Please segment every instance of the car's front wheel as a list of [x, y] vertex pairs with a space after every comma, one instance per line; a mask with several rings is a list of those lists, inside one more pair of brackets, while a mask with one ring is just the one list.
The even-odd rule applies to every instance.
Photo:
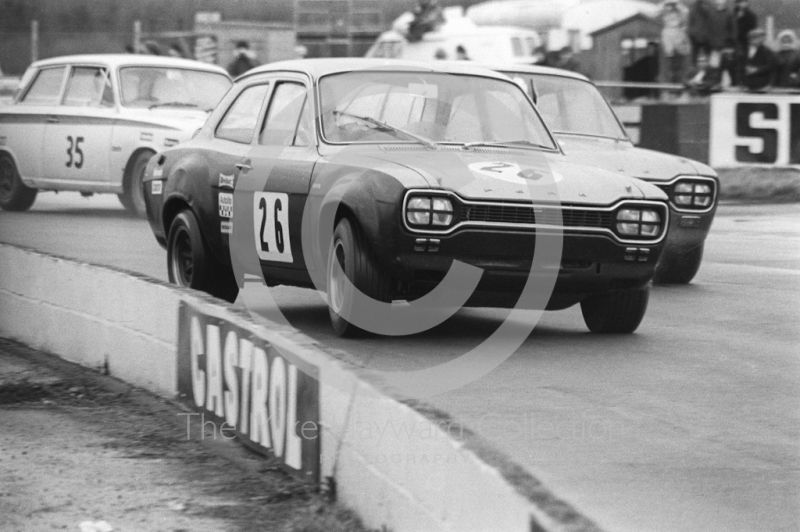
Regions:
[[700, 244], [699, 246], [687, 252], [674, 253], [665, 252], [657, 265], [654, 278], [654, 282], [662, 284], [688, 284], [694, 277], [698, 271], [702, 261], [704, 248], [704, 244]]
[[638, 328], [645, 314], [648, 305], [649, 295], [649, 287], [639, 289], [620, 291], [590, 296], [581, 302], [581, 308], [585, 323], [592, 333], [632, 333]]
[[209, 249], [201, 232], [195, 215], [188, 209], [180, 212], [173, 221], [170, 227], [167, 245], [168, 274], [170, 282], [182, 286], [204, 291], [216, 297], [232, 302], [236, 299], [239, 289], [233, 273], [221, 265]]
[[124, 180], [124, 192], [118, 195], [120, 201], [127, 211], [135, 216], [146, 217], [146, 209], [143, 186], [143, 178], [148, 163], [154, 152], [144, 151], [137, 155], [137, 157], [131, 162], [130, 169]]
[[22, 182], [13, 159], [7, 153], [0, 153], [0, 208], [10, 211], [24, 211], [30, 208], [33, 204], [37, 195], [37, 190], [32, 188], [28, 187]]
[[[366, 296], [384, 303], [391, 303], [392, 294], [390, 278], [381, 269], [369, 247], [365, 236], [354, 223], [345, 217], [336, 225], [328, 257], [327, 274], [327, 294], [330, 319], [337, 336], [354, 336], [363, 331], [343, 317], [352, 315], [354, 303], [354, 287]], [[345, 282], [349, 279], [350, 283]]]

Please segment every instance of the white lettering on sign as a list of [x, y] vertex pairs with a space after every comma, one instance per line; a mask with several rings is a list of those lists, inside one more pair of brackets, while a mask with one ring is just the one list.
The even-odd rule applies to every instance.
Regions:
[[260, 260], [292, 263], [293, 259], [291, 247], [289, 220], [289, 196], [284, 193], [267, 193], [261, 192], [254, 194], [254, 201], [253, 205], [254, 213], [254, 226], [255, 246]]
[[219, 193], [218, 199], [219, 205], [219, 216], [223, 218], [227, 218], [229, 219], [233, 217], [233, 194], [229, 193]]
[[[190, 326], [191, 344], [190, 350], [192, 394], [196, 405], [214, 414], [255, 443], [271, 450], [276, 457], [283, 458], [285, 464], [294, 469], [301, 470], [303, 465], [302, 441], [298, 419], [297, 405], [298, 397], [298, 368], [278, 355], [273, 356], [271, 362], [265, 350], [256, 346], [248, 339], [240, 338], [236, 331], [229, 331], [222, 340], [220, 326], [207, 323], [204, 332], [200, 319], [193, 315]], [[312, 430], [311, 434], [301, 433], [306, 439], [314, 439], [318, 436]]]

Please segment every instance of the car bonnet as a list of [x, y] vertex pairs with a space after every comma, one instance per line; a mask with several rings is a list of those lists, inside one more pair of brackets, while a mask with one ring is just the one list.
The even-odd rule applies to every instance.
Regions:
[[[406, 167], [413, 170], [423, 178], [429, 187], [449, 190], [466, 199], [493, 201], [528, 201], [549, 203], [558, 201], [569, 204], [609, 205], [621, 199], [633, 198], [640, 199], [646, 196], [633, 180], [591, 166], [578, 164], [568, 160], [561, 154], [540, 152], [531, 150], [459, 149], [431, 150], [421, 146], [398, 146], [375, 149], [371, 158]], [[554, 182], [557, 187], [557, 195], [552, 194], [552, 187], [546, 185]], [[655, 198], [660, 198], [660, 193], [655, 189]]]
[[667, 181], [679, 175], [697, 175], [696, 167], [687, 159], [677, 156], [635, 147], [626, 142], [617, 142], [612, 140], [589, 137], [582, 137], [556, 134], [564, 152], [569, 160], [582, 164], [589, 164], [622, 175], [655, 181]]

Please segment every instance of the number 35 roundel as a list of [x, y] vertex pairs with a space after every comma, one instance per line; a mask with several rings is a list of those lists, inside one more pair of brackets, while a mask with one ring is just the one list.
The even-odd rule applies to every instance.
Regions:
[[254, 194], [254, 225], [255, 245], [259, 258], [264, 261], [271, 261], [292, 263], [293, 259], [291, 250], [289, 224], [289, 199], [286, 193], [268, 193], [262, 192]]

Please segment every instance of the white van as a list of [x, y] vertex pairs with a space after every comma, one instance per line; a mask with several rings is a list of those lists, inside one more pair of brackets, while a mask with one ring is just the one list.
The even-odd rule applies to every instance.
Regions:
[[416, 61], [427, 61], [437, 59], [457, 59], [456, 50], [459, 46], [464, 48], [469, 59], [483, 63], [496, 64], [531, 64], [537, 61], [536, 50], [543, 44], [537, 32], [524, 28], [505, 26], [477, 26], [464, 17], [454, 20], [449, 20], [437, 31], [426, 33], [420, 42], [409, 43], [401, 32], [393, 30], [382, 33], [367, 53], [365, 57], [382, 58], [392, 58]]

